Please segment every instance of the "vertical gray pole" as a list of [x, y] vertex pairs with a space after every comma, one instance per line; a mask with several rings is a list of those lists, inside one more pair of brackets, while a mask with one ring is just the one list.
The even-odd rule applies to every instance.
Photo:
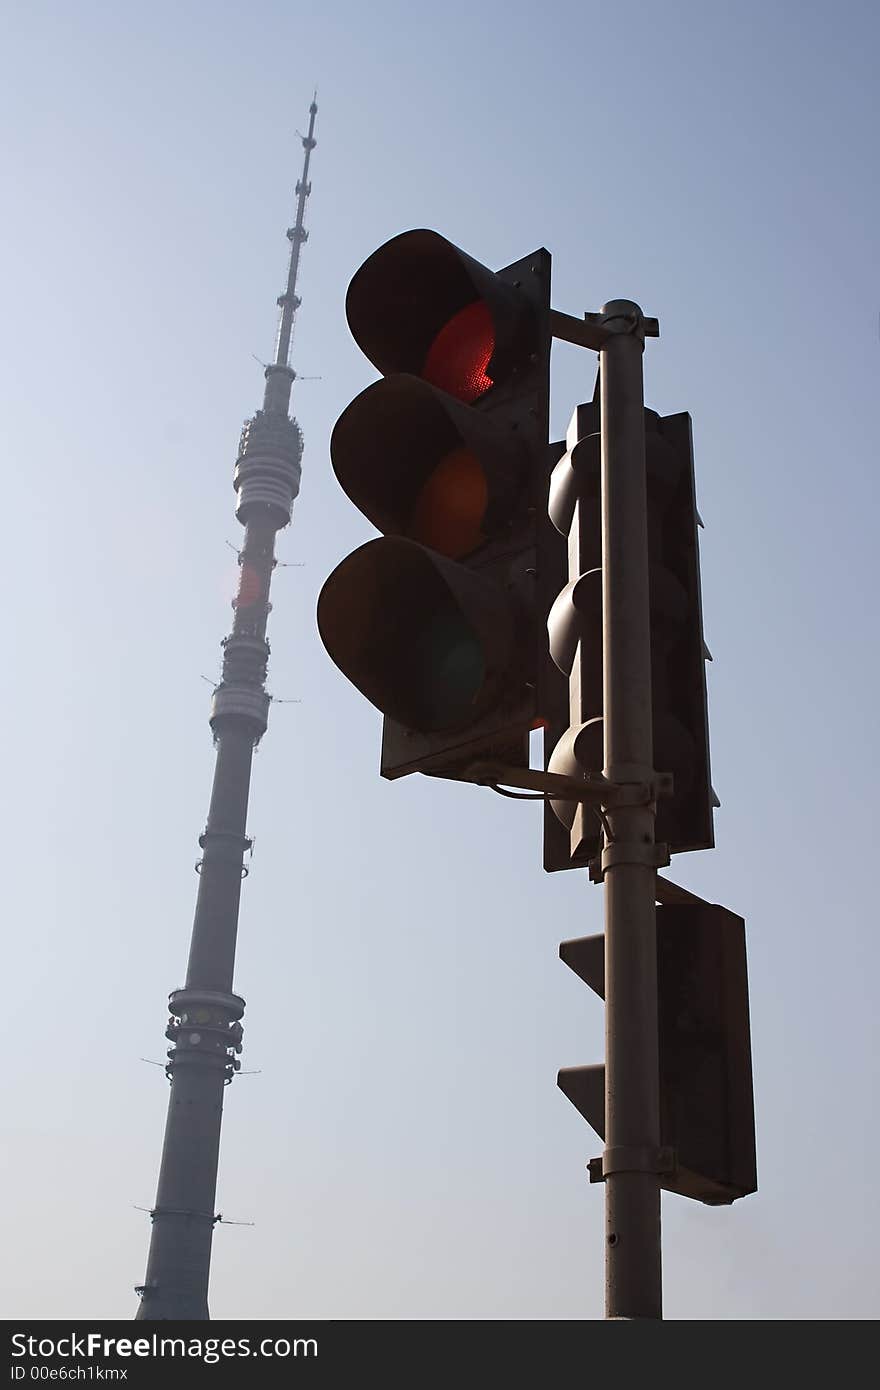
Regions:
[[[659, 1319], [662, 1315], [659, 1160], [660, 1132], [655, 892], [654, 805], [609, 808], [610, 843], [607, 836], [601, 859], [605, 886], [606, 1093], [604, 1173], [606, 1192], [606, 1319]], [[643, 384], [644, 319], [637, 304], [618, 299], [603, 306], [601, 321], [609, 334], [600, 356], [601, 385], [604, 709], [605, 776], [617, 783], [650, 782], [653, 772], [649, 590]]]

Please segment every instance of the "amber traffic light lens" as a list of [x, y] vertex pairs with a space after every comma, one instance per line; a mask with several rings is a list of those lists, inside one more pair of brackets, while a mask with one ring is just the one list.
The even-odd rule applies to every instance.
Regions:
[[493, 415], [474, 408], [416, 377], [400, 373], [373, 384], [354, 400], [338, 421], [330, 443], [334, 471], [348, 495], [382, 533], [406, 537], [452, 559], [460, 560], [510, 532], [511, 523], [523, 516], [528, 499], [528, 451], [521, 431], [503, 427]]
[[447, 454], [432, 471], [416, 499], [407, 534], [414, 540], [454, 559], [462, 558], [478, 548], [486, 539], [482, 526], [489, 498], [488, 481], [476, 454], [461, 446]]
[[440, 329], [429, 348], [420, 374], [424, 380], [462, 401], [469, 403], [478, 399], [492, 387], [493, 381], [486, 373], [495, 349], [495, 332], [491, 313], [486, 303], [481, 300], [476, 300], [462, 308]]

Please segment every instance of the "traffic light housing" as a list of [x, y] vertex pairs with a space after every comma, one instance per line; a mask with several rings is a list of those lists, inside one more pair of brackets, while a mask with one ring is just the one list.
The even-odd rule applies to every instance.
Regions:
[[433, 231], [415, 230], [395, 237], [370, 256], [351, 280], [345, 305], [352, 336], [383, 377], [360, 394], [339, 418], [331, 439], [331, 462], [343, 489], [381, 534], [346, 557], [328, 577], [318, 601], [318, 626], [328, 653], [352, 683], [384, 714], [381, 773], [392, 778], [416, 771], [456, 777], [477, 757], [528, 767], [528, 732], [541, 717], [539, 691], [547, 607], [564, 571], [564, 547], [546, 519], [549, 475], [558, 453], [548, 445], [550, 326], [550, 256], [542, 249], [497, 272], [489, 270]]
[[[660, 1067], [660, 1142], [675, 1158], [661, 1178], [661, 1187], [712, 1205], [728, 1204], [757, 1189], [754, 1112], [744, 920], [723, 907], [698, 901], [660, 905], [657, 909], [658, 1020]], [[561, 1069], [557, 1084], [600, 1137], [604, 1138], [604, 1065]], [[560, 958], [599, 995], [604, 998], [604, 935], [598, 935], [561, 943]]]
[[[710, 778], [705, 660], [710, 656], [703, 639], [698, 540], [691, 421], [687, 412], [665, 417], [645, 409], [645, 426], [651, 644], [653, 759], [656, 772], [672, 774], [672, 791], [658, 800], [654, 838], [674, 853], [714, 846], [713, 809], [717, 804]], [[553, 471], [548, 506], [552, 522], [569, 543], [569, 580], [552, 605], [548, 620], [550, 654], [562, 673], [569, 677], [570, 701], [567, 720], [557, 720], [548, 737], [547, 769], [568, 776], [601, 773], [604, 764], [603, 725], [601, 474], [601, 424], [598, 391], [592, 404], [577, 407], [567, 438], [567, 450]], [[555, 799], [545, 809], [544, 866], [549, 871], [586, 865], [599, 854], [600, 820], [587, 805]]]

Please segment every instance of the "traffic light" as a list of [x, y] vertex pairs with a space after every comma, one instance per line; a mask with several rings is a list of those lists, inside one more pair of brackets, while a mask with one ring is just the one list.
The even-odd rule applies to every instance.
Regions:
[[[754, 1114], [744, 920], [722, 907], [691, 900], [657, 907], [658, 1020], [660, 1065], [660, 1143], [669, 1156], [667, 1171], [661, 1177], [661, 1187], [712, 1205], [727, 1204], [757, 1189]], [[558, 1086], [598, 1134], [604, 1139], [604, 1065], [566, 1068], [558, 1073]], [[604, 935], [598, 935], [561, 943], [559, 957], [599, 995], [604, 997]], [[601, 1179], [601, 1160], [590, 1164], [591, 1178]]]
[[381, 772], [391, 778], [417, 771], [455, 777], [477, 756], [528, 767], [528, 732], [541, 717], [539, 687], [550, 597], [564, 578], [564, 546], [548, 523], [546, 505], [549, 475], [558, 453], [548, 445], [550, 325], [550, 256], [542, 249], [497, 272], [489, 270], [433, 231], [416, 230], [394, 237], [366, 260], [350, 283], [345, 307], [353, 337], [383, 377], [360, 394], [340, 416], [331, 439], [332, 466], [345, 492], [382, 534], [347, 556], [328, 578], [318, 600], [318, 624], [323, 643], [344, 674], [384, 715]]
[[[650, 599], [653, 760], [657, 773], [672, 774], [672, 791], [657, 801], [655, 839], [672, 853], [714, 846], [713, 808], [717, 803], [710, 781], [705, 661], [709, 655], [703, 639], [691, 421], [687, 412], [666, 417], [645, 409], [645, 428]], [[561, 672], [569, 677], [570, 700], [567, 727], [555, 729], [547, 770], [569, 776], [600, 773], [604, 764], [603, 725], [601, 471], [600, 411], [597, 393], [592, 404], [578, 406], [568, 431], [567, 451], [556, 466], [550, 483], [549, 510], [553, 525], [569, 539], [570, 579], [552, 605], [548, 621], [550, 654]], [[548, 871], [585, 865], [599, 853], [600, 820], [584, 803], [552, 800], [545, 810], [544, 863]]]

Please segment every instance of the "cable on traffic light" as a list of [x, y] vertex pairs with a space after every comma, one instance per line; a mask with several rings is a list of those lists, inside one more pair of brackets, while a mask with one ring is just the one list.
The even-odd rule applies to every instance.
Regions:
[[[511, 799], [526, 801], [538, 801], [546, 803], [552, 800], [555, 795], [558, 800], [558, 794], [542, 793], [518, 793], [503, 788], [496, 783], [483, 783], [490, 789], [498, 794]], [[590, 809], [595, 813], [599, 820], [608, 843], [614, 843], [615, 838], [611, 832], [610, 826], [604, 813], [601, 808], [593, 804], [587, 803]]]

